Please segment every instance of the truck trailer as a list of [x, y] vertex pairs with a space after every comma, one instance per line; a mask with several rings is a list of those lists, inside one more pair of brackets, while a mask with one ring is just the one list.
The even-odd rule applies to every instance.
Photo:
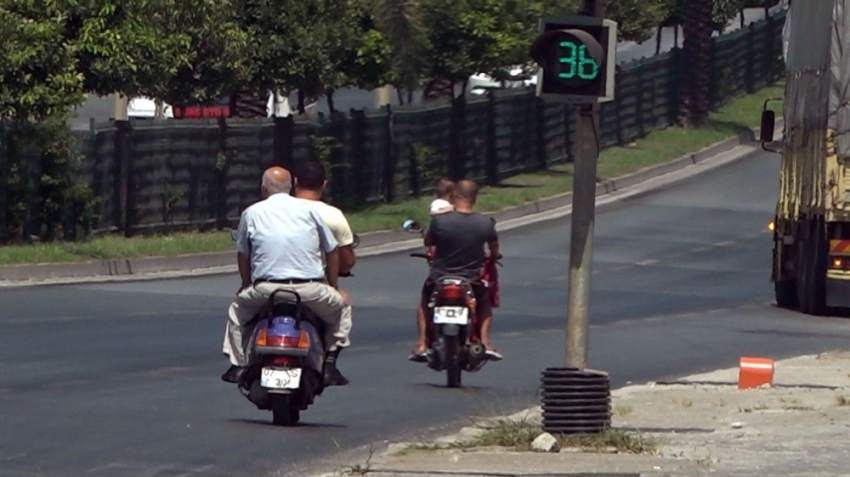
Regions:
[[791, 0], [783, 30], [783, 51], [786, 80], [782, 112], [783, 126], [781, 142], [774, 143], [774, 113], [765, 101], [759, 138], [764, 149], [781, 154], [778, 201], [773, 222], [773, 263], [771, 277], [778, 306], [812, 315], [824, 315], [850, 307], [850, 0]]

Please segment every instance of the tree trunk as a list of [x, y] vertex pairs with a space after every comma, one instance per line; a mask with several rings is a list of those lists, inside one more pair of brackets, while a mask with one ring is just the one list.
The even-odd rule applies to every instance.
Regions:
[[662, 37], [662, 33], [663, 27], [659, 25], [657, 29], [656, 40], [656, 55], [660, 54], [661, 45]]
[[325, 93], [327, 100], [329, 111], [332, 117], [336, 112], [336, 110], [333, 97], [334, 93], [334, 90], [333, 90], [328, 89]]
[[682, 76], [680, 95], [680, 125], [687, 127], [698, 127], [703, 126], [707, 123], [710, 110], [710, 82], [712, 63], [711, 53], [712, 47], [712, 0], [690, 0], [685, 3], [683, 25], [683, 48], [681, 54]]

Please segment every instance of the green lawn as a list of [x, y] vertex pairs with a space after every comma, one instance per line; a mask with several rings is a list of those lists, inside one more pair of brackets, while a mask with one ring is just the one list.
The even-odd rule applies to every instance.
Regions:
[[[783, 97], [785, 85], [779, 84], [734, 100], [711, 115], [710, 124], [704, 128], [688, 130], [673, 127], [652, 132], [646, 137], [624, 147], [605, 148], [601, 153], [598, 168], [598, 177], [602, 180], [614, 178], [638, 171], [644, 168], [669, 161], [737, 134], [744, 130], [758, 126], [763, 102], [766, 98]], [[95, 259], [134, 258], [149, 256], [165, 256], [234, 250], [228, 231], [208, 233], [184, 233], [162, 236], [127, 238], [113, 236], [98, 238], [82, 243], [59, 243], [0, 247], [0, 265], [82, 261]], [[482, 188], [477, 206], [478, 211], [496, 211], [570, 191], [572, 187], [572, 167], [568, 165], [556, 165], [547, 170], [515, 176], [505, 180], [500, 186]], [[431, 197], [425, 197], [375, 207], [348, 215], [352, 228], [358, 233], [383, 230], [397, 229], [402, 221], [410, 217], [425, 222]]]

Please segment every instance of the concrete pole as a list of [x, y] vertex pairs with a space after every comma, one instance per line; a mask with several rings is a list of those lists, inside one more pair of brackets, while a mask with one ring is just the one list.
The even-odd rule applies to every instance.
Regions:
[[[599, 121], [599, 104], [579, 106], [577, 118], [577, 155], [574, 166], [574, 180], [571, 225], [568, 313], [566, 327], [566, 366], [583, 369], [587, 367], [593, 236], [595, 216], [595, 200], [597, 165], [599, 153], [598, 141]], [[604, 0], [584, 0], [580, 14], [604, 18]]]
[[380, 108], [392, 103], [391, 102], [392, 85], [386, 85], [381, 87], [376, 91], [377, 95], [375, 107]]
[[115, 121], [126, 121], [128, 118], [128, 114], [127, 110], [128, 106], [128, 98], [124, 95], [117, 93], [113, 93], [113, 116]]

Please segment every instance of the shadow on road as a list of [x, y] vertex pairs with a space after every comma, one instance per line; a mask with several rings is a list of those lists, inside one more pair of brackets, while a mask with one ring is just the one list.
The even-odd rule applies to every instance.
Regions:
[[[270, 414], [268, 419], [229, 419], [226, 421], [233, 423], [238, 423], [256, 425], [272, 428], [277, 428], [286, 429], [286, 427], [273, 425]], [[347, 426], [338, 424], [301, 421], [292, 428], [314, 428], [318, 429], [333, 428], [345, 429]]]

